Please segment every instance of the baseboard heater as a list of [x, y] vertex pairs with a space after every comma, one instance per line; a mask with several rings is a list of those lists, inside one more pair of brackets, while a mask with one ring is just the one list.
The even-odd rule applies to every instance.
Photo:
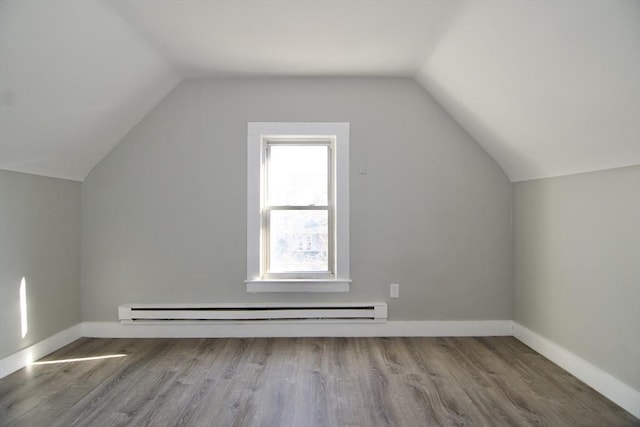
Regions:
[[168, 322], [174, 323], [213, 322], [227, 321], [232, 322], [305, 321], [366, 321], [381, 322], [387, 320], [387, 303], [324, 303], [232, 304], [127, 304], [119, 306], [119, 320], [123, 323], [131, 324], [135, 323]]

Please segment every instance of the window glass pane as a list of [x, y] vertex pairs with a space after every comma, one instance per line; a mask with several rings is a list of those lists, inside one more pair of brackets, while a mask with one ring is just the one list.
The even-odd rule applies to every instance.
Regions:
[[328, 205], [328, 175], [328, 147], [323, 145], [294, 146], [290, 145], [270, 145], [270, 157], [268, 171], [268, 204], [272, 206], [307, 206], [311, 205], [322, 206]]
[[271, 212], [270, 229], [270, 260], [269, 273], [282, 273], [308, 271], [328, 271], [328, 212], [324, 210], [305, 210], [301, 211], [275, 210]]

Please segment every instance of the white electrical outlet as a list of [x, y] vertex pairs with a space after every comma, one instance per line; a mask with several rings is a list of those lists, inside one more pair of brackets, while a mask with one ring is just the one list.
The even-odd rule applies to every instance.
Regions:
[[399, 284], [390, 284], [390, 297], [393, 298], [399, 298]]

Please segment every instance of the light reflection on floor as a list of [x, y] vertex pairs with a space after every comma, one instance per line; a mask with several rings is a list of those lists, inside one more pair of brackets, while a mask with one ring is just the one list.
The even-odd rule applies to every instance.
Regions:
[[67, 363], [98, 360], [117, 358], [126, 357], [126, 354], [110, 354], [112, 355], [95, 356], [91, 357], [73, 358], [67, 359], [51, 360], [32, 362], [31, 365], [43, 365], [52, 364]]

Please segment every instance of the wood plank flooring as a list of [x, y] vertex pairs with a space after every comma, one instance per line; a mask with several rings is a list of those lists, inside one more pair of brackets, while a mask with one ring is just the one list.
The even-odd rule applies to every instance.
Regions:
[[30, 366], [0, 380], [0, 425], [5, 426], [312, 426], [529, 426], [640, 426], [639, 420], [615, 405], [572, 376], [512, 337], [483, 338], [297, 338], [233, 339], [81, 339], [43, 359], [48, 361], [120, 354], [125, 357]]

